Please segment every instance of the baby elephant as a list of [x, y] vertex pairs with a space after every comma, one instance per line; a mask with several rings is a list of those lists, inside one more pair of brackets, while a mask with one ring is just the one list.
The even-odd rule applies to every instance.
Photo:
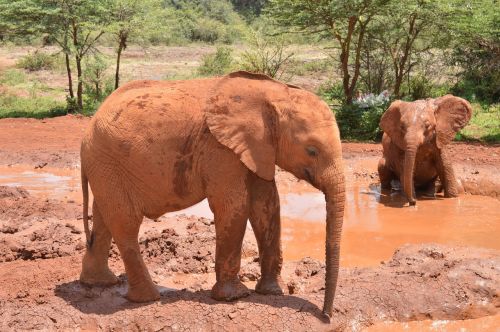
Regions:
[[[234, 300], [249, 294], [249, 290], [239, 279], [242, 242], [248, 219], [251, 224], [258, 244], [261, 275], [255, 289], [260, 294], [282, 294], [280, 275], [282, 263], [279, 198], [275, 180], [275, 165], [310, 183], [326, 195], [326, 263], [324, 312], [331, 316], [339, 265], [339, 254], [344, 205], [344, 179], [339, 131], [334, 117], [327, 104], [310, 92], [274, 80], [266, 76], [244, 72], [235, 72], [224, 77], [181, 81], [135, 81], [122, 86], [107, 98], [93, 118], [81, 145], [81, 165], [84, 200], [84, 222], [87, 238], [87, 250], [83, 259], [80, 280], [89, 285], [112, 285], [118, 280], [108, 267], [109, 248], [113, 237], [123, 259], [129, 286], [127, 297], [130, 301], [143, 302], [159, 299], [160, 295], [149, 274], [141, 255], [138, 239], [139, 228], [144, 216], [154, 219], [166, 213], [187, 208], [206, 198], [214, 215], [216, 238], [215, 263], [216, 283], [212, 289], [212, 297], [218, 300]], [[88, 224], [88, 183], [94, 195], [92, 231]]]
[[444, 147], [452, 141], [456, 133], [468, 123], [472, 114], [471, 105], [464, 99], [450, 95], [434, 99], [419, 100], [412, 102], [394, 101], [383, 115], [380, 122], [380, 127], [384, 132], [382, 140], [383, 150], [383, 156], [378, 163], [378, 172], [382, 188], [391, 189], [391, 180], [399, 180], [410, 205], [415, 205], [415, 187], [435, 194], [435, 182], [439, 176], [446, 197], [457, 197], [459, 192], [450, 157]]

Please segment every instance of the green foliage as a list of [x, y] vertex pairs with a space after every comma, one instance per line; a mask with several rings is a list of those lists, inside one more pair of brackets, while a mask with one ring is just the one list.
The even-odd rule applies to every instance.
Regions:
[[291, 69], [294, 75], [304, 76], [308, 75], [319, 74], [323, 73], [328, 72], [333, 68], [331, 59], [323, 59], [307, 61], [303, 62], [304, 61], [299, 61], [295, 59], [295, 60], [290, 61]]
[[260, 31], [253, 31], [249, 43], [251, 48], [242, 53], [240, 65], [242, 69], [252, 72], [264, 74], [277, 79], [289, 79], [289, 77], [285, 77], [287, 73], [287, 67], [291, 62], [294, 54], [286, 50], [284, 38], [264, 36]]
[[246, 25], [242, 18], [234, 11], [231, 3], [227, 0], [194, 0], [190, 1], [186, 0], [175, 0], [177, 1], [166, 2], [163, 7], [148, 13], [148, 18], [141, 32], [144, 36], [143, 39], [153, 44], [185, 44], [189, 42], [223, 43], [230, 44], [242, 38], [246, 32]]
[[450, 22], [450, 27], [454, 35], [453, 52], [450, 64], [454, 65], [458, 64], [461, 69], [458, 75], [458, 82], [452, 92], [473, 100], [490, 103], [500, 103], [500, 13], [497, 0], [460, 0], [453, 3], [457, 13]]
[[420, 76], [415, 76], [411, 78], [410, 83], [410, 92], [411, 100], [425, 99], [426, 98], [432, 97], [432, 92], [433, 86], [431, 81], [426, 77], [422, 75], [418, 75]]
[[232, 3], [236, 11], [246, 18], [247, 21], [251, 21], [260, 15], [262, 9], [268, 1], [266, 0], [231, 0]]
[[84, 104], [83, 113], [88, 114], [93, 114], [102, 102], [114, 89], [112, 77], [106, 72], [109, 67], [109, 64], [104, 57], [98, 54], [96, 54], [86, 60], [83, 75], [84, 93], [83, 100]]
[[338, 124], [342, 139], [357, 140], [380, 140], [382, 133], [379, 127], [380, 118], [388, 107], [391, 101], [386, 91], [376, 95], [370, 93], [356, 98], [352, 104], [347, 104], [343, 103], [344, 94], [343, 93], [343, 88], [340, 84], [330, 83], [321, 86], [317, 93], [334, 109], [336, 119]]
[[463, 69], [458, 75], [459, 79], [455, 86], [453, 87], [452, 92], [473, 101], [480, 101], [490, 103], [496, 103], [500, 102], [500, 39], [494, 40], [480, 40], [471, 42], [468, 46], [463, 46], [454, 50], [453, 59], [460, 64]]
[[26, 55], [19, 59], [16, 65], [18, 68], [22, 68], [30, 71], [49, 70], [54, 68], [55, 61], [53, 56], [43, 52], [36, 51]]
[[11, 94], [0, 94], [0, 118], [23, 117], [28, 117], [41, 118], [59, 116], [67, 113], [64, 103], [59, 102], [49, 97], [28, 97], [30, 98], [21, 97]]
[[198, 69], [198, 74], [201, 76], [221, 76], [231, 71], [233, 63], [232, 50], [227, 47], [218, 47], [215, 53], [207, 55], [203, 57], [202, 63]]
[[22, 70], [14, 69], [7, 69], [5, 70], [0, 72], [0, 83], [3, 84], [10, 86], [14, 86], [26, 83], [27, 79], [26, 75]]
[[336, 117], [342, 138], [347, 139], [376, 140], [380, 140], [382, 136], [382, 132], [379, 127], [379, 123], [382, 115], [390, 104], [390, 100], [386, 94], [383, 93], [377, 96], [370, 94], [358, 98], [350, 105], [346, 104], [342, 105], [336, 113]]
[[477, 103], [473, 103], [473, 115], [468, 125], [459, 133], [457, 135], [456, 139], [461, 140], [478, 141], [492, 143], [500, 143], [500, 104], [498, 104], [487, 106], [483, 106]]

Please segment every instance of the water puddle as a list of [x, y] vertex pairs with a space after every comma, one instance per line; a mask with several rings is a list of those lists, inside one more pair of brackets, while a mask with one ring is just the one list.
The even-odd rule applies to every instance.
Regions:
[[[378, 265], [380, 261], [389, 259], [396, 248], [406, 243], [426, 243], [433, 242], [452, 245], [473, 246], [500, 249], [500, 201], [489, 197], [465, 195], [454, 199], [419, 199], [416, 207], [403, 207], [404, 200], [400, 193], [381, 193], [378, 186], [354, 182], [350, 177], [346, 196], [345, 219], [343, 230], [341, 264], [345, 266], [369, 266]], [[280, 186], [284, 259], [295, 260], [308, 256], [324, 260], [325, 214], [325, 204], [323, 194], [310, 188], [303, 190], [296, 186], [288, 187]], [[33, 195], [64, 200], [72, 199], [81, 203], [80, 175], [78, 169], [61, 169], [46, 167], [41, 170], [23, 166], [0, 166], [0, 185], [13, 186], [23, 186]], [[206, 200], [187, 209], [167, 214], [171, 216], [183, 214], [209, 218], [214, 218]], [[293, 188], [301, 190], [293, 192]]]
[[81, 201], [81, 194], [80, 173], [80, 169], [66, 169], [45, 167], [41, 169], [34, 169], [33, 167], [21, 166], [0, 166], [0, 186], [23, 186], [30, 194], [41, 197], [59, 199], [72, 199], [77, 201]]
[[366, 332], [397, 332], [401, 331], [410, 332], [431, 331], [442, 332], [456, 332], [454, 331], [469, 332], [500, 331], [500, 316], [498, 313], [497, 315], [484, 317], [475, 319], [461, 320], [434, 320], [436, 321], [429, 320], [405, 322], [388, 322], [378, 323], [364, 330]]
[[[390, 258], [396, 248], [406, 243], [428, 243], [432, 242], [452, 245], [473, 246], [500, 249], [500, 201], [489, 197], [465, 195], [459, 198], [449, 199], [438, 198], [418, 201], [416, 207], [403, 207], [404, 200], [400, 193], [381, 194], [378, 186], [353, 185], [346, 192], [345, 220], [343, 225], [341, 264], [345, 266], [372, 266]], [[301, 194], [285, 195], [283, 205], [283, 242], [285, 259], [294, 260], [308, 255], [315, 258], [324, 259], [325, 217], [325, 205], [322, 193], [307, 193]]]

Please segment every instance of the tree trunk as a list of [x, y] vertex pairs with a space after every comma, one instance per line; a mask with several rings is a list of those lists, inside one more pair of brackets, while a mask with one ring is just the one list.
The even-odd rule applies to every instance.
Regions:
[[70, 61], [69, 54], [65, 52], [65, 61], [67, 73], [68, 81], [68, 86], [69, 94], [70, 98], [74, 98], [73, 84], [72, 79], [72, 74], [70, 65]]
[[77, 102], [78, 110], [80, 113], [83, 109], [83, 83], [82, 74], [81, 57], [78, 55], [76, 55], [76, 59], [77, 75], [78, 79], [77, 90]]
[[126, 48], [127, 36], [126, 34], [120, 32], [119, 40], [119, 44], [117, 52], [116, 70], [115, 75], [115, 88], [116, 90], [119, 86], [120, 74], [119, 75], [120, 69], [120, 64], [122, 51]]
[[393, 93], [396, 98], [400, 98], [400, 89], [403, 79], [403, 75], [402, 75], [399, 73], [397, 73], [395, 78], [394, 91]]

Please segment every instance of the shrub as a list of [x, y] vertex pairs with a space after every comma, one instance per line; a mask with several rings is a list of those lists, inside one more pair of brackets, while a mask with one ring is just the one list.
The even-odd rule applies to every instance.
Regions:
[[225, 47], [218, 47], [215, 53], [206, 55], [203, 57], [203, 61], [201, 65], [198, 69], [198, 74], [202, 76], [220, 76], [225, 74], [230, 71], [233, 63], [232, 52], [231, 48]]
[[500, 42], [498, 38], [478, 38], [466, 44], [460, 45], [454, 49], [452, 60], [460, 65], [463, 69], [458, 75], [459, 80], [452, 90], [454, 94], [462, 96], [468, 100], [489, 103], [500, 103], [500, 70], [497, 69], [500, 67]]
[[429, 79], [423, 75], [418, 75], [414, 77], [411, 77], [410, 82], [410, 96], [412, 100], [424, 99], [432, 96], [433, 85]]
[[284, 39], [276, 37], [272, 38], [264, 36], [258, 31], [254, 31], [251, 36], [249, 43], [251, 48], [242, 54], [241, 67], [245, 70], [252, 72], [264, 74], [277, 79], [283, 79], [286, 72], [287, 65], [291, 63], [294, 54], [285, 50], [285, 43]]
[[379, 127], [380, 118], [387, 108], [390, 102], [390, 98], [386, 90], [379, 95], [375, 95], [370, 93], [357, 98], [352, 105], [343, 105], [336, 111], [336, 117], [342, 138], [361, 140], [378, 140], [382, 137], [382, 132]]
[[16, 65], [18, 68], [22, 68], [31, 71], [48, 70], [53, 68], [55, 62], [53, 56], [39, 51], [35, 51], [26, 55], [19, 59]]
[[[84, 100], [84, 108], [83, 112], [86, 114], [94, 114], [101, 103], [114, 89], [113, 80], [107, 72], [109, 65], [107, 61], [100, 55], [95, 55], [86, 61], [83, 74], [84, 94], [83, 98]], [[72, 103], [68, 101], [68, 109]]]

